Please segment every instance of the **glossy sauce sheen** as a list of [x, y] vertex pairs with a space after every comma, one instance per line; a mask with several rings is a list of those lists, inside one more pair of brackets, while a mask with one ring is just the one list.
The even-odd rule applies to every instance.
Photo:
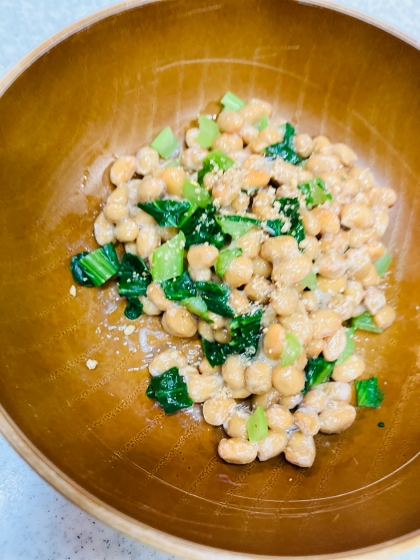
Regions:
[[[18, 78], [0, 100], [1, 200], [1, 351], [0, 402], [3, 410], [50, 461], [84, 489], [131, 518], [171, 534], [203, 544], [249, 554], [296, 555], [339, 553], [374, 545], [418, 531], [419, 459], [418, 365], [420, 316], [419, 259], [420, 213], [418, 139], [420, 62], [417, 50], [361, 22], [320, 9], [290, 2], [250, 3], [244, 11], [242, 2], [232, 0], [221, 4], [182, 2], [144, 5], [95, 24], [51, 50]], [[170, 122], [181, 134], [208, 99], [218, 99], [229, 88], [241, 97], [280, 100], [275, 110], [312, 135], [322, 132], [335, 141], [343, 141], [365, 158], [379, 183], [394, 187], [399, 197], [385, 241], [395, 258], [386, 299], [397, 309], [397, 322], [379, 338], [362, 334], [368, 370], [378, 376], [387, 396], [380, 410], [359, 410], [357, 421], [343, 435], [317, 436], [318, 458], [312, 470], [299, 469], [277, 459], [245, 466], [227, 465], [214, 455], [222, 432], [203, 423], [196, 412], [168, 417], [146, 397], [148, 355], [136, 350], [136, 335], [123, 336], [124, 317], [121, 301], [104, 308], [108, 292], [79, 290], [75, 299], [70, 295], [69, 256], [95, 246], [91, 233], [92, 217], [109, 191], [109, 166], [116, 156], [134, 152]], [[84, 363], [91, 358], [99, 362], [92, 371]], [[166, 41], [155, 32], [157, 24]]]

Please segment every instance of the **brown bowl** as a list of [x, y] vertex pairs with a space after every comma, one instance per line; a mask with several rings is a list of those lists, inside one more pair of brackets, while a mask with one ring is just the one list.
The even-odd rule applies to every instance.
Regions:
[[[329, 557], [366, 553], [363, 557], [384, 558], [420, 544], [420, 408], [420, 333], [420, 206], [419, 185], [420, 55], [414, 43], [315, 2], [243, 0], [171, 0], [114, 7], [68, 29], [24, 60], [1, 84], [0, 114], [1, 254], [1, 325], [0, 428], [9, 441], [44, 478], [88, 512], [152, 546], [188, 558], [255, 558], [259, 555]], [[306, 471], [278, 459], [242, 466], [225, 465], [215, 454], [222, 431], [204, 424], [197, 413], [166, 416], [144, 395], [148, 376], [144, 356], [133, 343], [124, 344], [122, 302], [109, 303], [110, 290], [78, 289], [77, 298], [70, 297], [69, 257], [79, 250], [95, 247], [91, 226], [108, 191], [109, 166], [117, 154], [133, 153], [169, 122], [181, 134], [189, 120], [229, 89], [246, 99], [254, 96], [273, 101], [276, 110], [311, 134], [324, 134], [352, 145], [382, 184], [394, 186], [399, 195], [387, 238], [395, 257], [388, 297], [397, 310], [397, 323], [379, 338], [374, 335], [361, 339], [370, 372], [378, 375], [387, 392], [380, 410], [359, 409], [356, 423], [345, 434], [317, 437], [318, 454], [314, 467]], [[86, 359], [97, 359], [98, 368], [87, 370]], [[139, 328], [147, 328], [145, 318], [138, 321]]]

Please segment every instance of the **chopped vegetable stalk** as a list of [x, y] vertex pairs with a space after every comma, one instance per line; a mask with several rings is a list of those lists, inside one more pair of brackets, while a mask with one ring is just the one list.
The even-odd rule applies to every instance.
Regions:
[[183, 196], [189, 201], [196, 206], [201, 208], [205, 208], [212, 202], [212, 198], [210, 193], [203, 187], [197, 183], [194, 183], [186, 179], [183, 185]]
[[102, 250], [104, 254], [113, 267], [117, 269], [118, 270], [120, 266], [120, 263], [114, 246], [113, 243], [108, 243], [102, 247]]
[[178, 149], [180, 145], [172, 130], [170, 126], [168, 126], [163, 129], [151, 143], [151, 147], [156, 150], [163, 159], [167, 159]]
[[358, 316], [353, 318], [351, 321], [351, 326], [355, 329], [357, 329], [375, 333], [380, 333], [384, 330], [377, 326], [374, 322], [373, 316], [367, 311]]
[[226, 271], [232, 261], [240, 255], [242, 254], [242, 249], [238, 248], [233, 249], [226, 249], [221, 251], [218, 256], [217, 260], [215, 264], [215, 270], [217, 275], [223, 278]]
[[353, 338], [355, 329], [353, 328], [347, 328], [346, 331], [346, 345], [341, 356], [337, 359], [336, 364], [338, 365], [342, 363], [354, 353], [355, 348], [355, 344]]
[[165, 296], [170, 300], [180, 301], [194, 296], [196, 295], [197, 291], [195, 284], [191, 278], [187, 271], [186, 271], [176, 278], [165, 280], [161, 282], [161, 286], [165, 293]]
[[392, 261], [392, 257], [389, 253], [385, 253], [383, 256], [374, 263], [378, 274], [381, 277], [385, 274], [389, 267]]
[[217, 123], [211, 119], [203, 115], [198, 116], [199, 126], [199, 132], [196, 138], [197, 143], [204, 148], [209, 148], [212, 146], [213, 142], [220, 134], [220, 132]]
[[301, 163], [302, 159], [295, 151], [294, 142], [295, 130], [290, 123], [286, 123], [285, 128], [285, 133], [283, 141], [274, 144], [270, 146], [265, 149], [265, 155], [270, 159], [276, 159], [280, 157], [286, 162], [291, 163], [295, 165]]
[[255, 125], [255, 126], [260, 132], [268, 126], [268, 119], [266, 115], [264, 115]]
[[188, 220], [192, 206], [190, 201], [163, 200], [156, 200], [156, 201], [145, 203], [139, 203], [137, 206], [152, 216], [160, 227], [179, 227]]
[[209, 205], [205, 208], [198, 208], [185, 223], [180, 226], [186, 237], [186, 249], [189, 249], [192, 245], [202, 244], [207, 242], [219, 248], [225, 245], [225, 236], [215, 219], [216, 208], [212, 205]]
[[229, 355], [234, 354], [244, 354], [248, 360], [254, 356], [257, 352], [260, 337], [262, 310], [260, 310], [253, 315], [241, 315], [232, 320], [229, 326], [229, 330], [232, 338], [230, 342], [225, 344], [216, 342], [212, 342], [202, 339], [202, 345], [203, 351], [207, 359], [212, 366], [220, 365], [224, 363]]
[[228, 156], [220, 150], [214, 150], [209, 152], [207, 156], [204, 158], [202, 163], [203, 165], [202, 169], [198, 173], [198, 181], [201, 185], [203, 182], [204, 176], [215, 169], [219, 170], [226, 171], [234, 165], [234, 161]]
[[222, 98], [221, 100], [221, 104], [223, 105], [225, 110], [231, 110], [236, 111], [245, 106], [246, 104], [245, 102], [238, 97], [232, 93], [228, 91]]
[[192, 313], [209, 323], [213, 323], [208, 313], [208, 309], [206, 304], [202, 298], [198, 296], [190, 297], [181, 301], [181, 305], [185, 307]]
[[224, 233], [231, 236], [235, 240], [241, 237], [247, 233], [251, 229], [256, 226], [259, 226], [261, 222], [259, 220], [244, 216], [228, 215], [226, 216], [216, 216], [216, 220], [219, 225]]
[[79, 259], [78, 263], [85, 273], [92, 281], [95, 286], [100, 286], [116, 274], [118, 270], [119, 266], [118, 258], [116, 254], [115, 249], [111, 242], [103, 247], [85, 255]]
[[355, 381], [355, 385], [357, 401], [357, 406], [375, 408], [379, 408], [384, 398], [384, 394], [378, 386], [378, 381], [376, 376], [366, 380]]
[[326, 189], [324, 182], [319, 178], [312, 178], [306, 183], [297, 186], [302, 193], [305, 199], [306, 205], [310, 207], [314, 207], [323, 204], [327, 201], [332, 201], [332, 196]]
[[231, 293], [229, 287], [225, 284], [221, 284], [213, 282], [208, 282], [200, 281], [195, 283], [198, 291], [199, 291], [202, 298], [205, 302], [209, 310], [219, 315], [226, 317], [234, 317], [234, 312], [229, 303], [229, 298]]
[[268, 436], [268, 425], [266, 415], [264, 409], [259, 405], [254, 412], [248, 419], [246, 424], [247, 428], [248, 438], [251, 444], [256, 443], [262, 440]]
[[141, 302], [138, 298], [139, 297], [128, 297], [128, 301], [124, 311], [124, 315], [129, 319], [132, 320], [136, 319], [142, 314], [143, 310], [143, 306]]
[[151, 283], [152, 278], [146, 263], [139, 257], [133, 254], [126, 253], [123, 257], [117, 274], [118, 276], [118, 290], [120, 295], [128, 297], [132, 297], [142, 295], [146, 295], [147, 287]]
[[181, 275], [183, 271], [183, 264], [185, 241], [185, 234], [181, 231], [174, 237], [153, 251], [152, 258], [152, 276], [154, 281], [160, 281], [175, 278]]
[[90, 277], [79, 264], [80, 259], [81, 259], [89, 254], [88, 252], [82, 252], [73, 256], [71, 260], [70, 267], [71, 272], [74, 279], [77, 283], [83, 286], [89, 287], [93, 287], [95, 285]]
[[162, 374], [151, 378], [146, 394], [149, 398], [158, 401], [162, 406], [166, 414], [171, 414], [176, 411], [193, 405], [193, 400], [189, 397], [187, 385], [180, 375], [178, 368], [175, 367], [168, 370]]
[[179, 158], [175, 158], [175, 159], [168, 160], [163, 166], [164, 169], [166, 169], [174, 167], [179, 167], [180, 165], [180, 160]]
[[284, 216], [284, 223], [289, 222], [290, 227], [281, 229], [279, 235], [289, 235], [295, 237], [298, 244], [305, 239], [305, 233], [302, 219], [300, 213], [300, 206], [298, 198], [290, 198], [285, 197], [276, 200], [274, 204], [279, 203], [279, 213]]
[[317, 280], [316, 273], [312, 271], [303, 279], [298, 283], [302, 285], [306, 288], [308, 288], [311, 290], [315, 290], [317, 286]]
[[305, 393], [309, 390], [309, 387], [318, 385], [322, 383], [327, 382], [331, 376], [336, 362], [329, 362], [321, 356], [315, 358], [309, 359], [307, 364], [305, 368], [306, 377], [306, 381], [305, 386], [302, 392]]
[[297, 337], [291, 332], [287, 332], [285, 335], [285, 340], [281, 357], [281, 363], [282, 367], [284, 367], [293, 364], [302, 352], [302, 347], [301, 343]]

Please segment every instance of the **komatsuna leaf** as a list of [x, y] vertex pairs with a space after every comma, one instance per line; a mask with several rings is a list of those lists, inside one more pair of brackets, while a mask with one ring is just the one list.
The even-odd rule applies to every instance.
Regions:
[[182, 275], [172, 279], [170, 279], [160, 282], [162, 288], [166, 296], [169, 300], [180, 301], [185, 299], [190, 298], [195, 296], [197, 292], [196, 286], [192, 279], [187, 271], [184, 271]]
[[229, 303], [229, 299], [231, 292], [229, 288], [226, 284], [221, 284], [213, 282], [199, 281], [195, 283], [198, 291], [210, 311], [224, 317], [234, 317], [234, 311]]
[[298, 198], [292, 198], [284, 197], [276, 200], [275, 203], [279, 203], [279, 212], [283, 219], [283, 220], [288, 227], [284, 227], [280, 230], [282, 235], [289, 235], [294, 237], [298, 244], [305, 239], [305, 235], [303, 223], [300, 213], [300, 206]]
[[166, 414], [171, 414], [179, 410], [193, 405], [193, 400], [189, 397], [187, 385], [179, 373], [179, 369], [175, 367], [168, 370], [162, 374], [151, 378], [145, 394], [150, 398], [160, 403]]
[[280, 157], [286, 162], [296, 165], [302, 162], [302, 158], [298, 155], [295, 149], [294, 143], [295, 131], [294, 127], [289, 123], [286, 123], [285, 128], [285, 132], [284, 139], [280, 142], [278, 142], [270, 146], [265, 149], [265, 154], [268, 159], [276, 159]]
[[203, 351], [207, 359], [212, 366], [220, 365], [224, 363], [229, 355], [234, 354], [240, 354], [244, 355], [249, 359], [255, 356], [258, 349], [259, 341], [261, 334], [261, 324], [262, 310], [252, 315], [241, 315], [232, 320], [229, 326], [229, 330], [232, 338], [230, 342], [225, 344], [214, 341], [213, 343], [202, 338], [202, 345]]
[[220, 248], [224, 246], [226, 238], [215, 218], [216, 209], [213, 205], [209, 205], [205, 208], [198, 208], [186, 222], [181, 227], [181, 229], [185, 235], [186, 239], [186, 243], [185, 248], [188, 249], [194, 245], [208, 243]]
[[298, 185], [298, 189], [301, 191], [306, 203], [307, 207], [314, 207], [323, 204], [328, 201], [332, 201], [332, 196], [327, 190], [324, 182], [319, 178], [312, 178], [306, 183]]
[[153, 279], [146, 264], [141, 258], [136, 255], [127, 253], [123, 257], [117, 273], [118, 279], [118, 290], [120, 295], [128, 297], [132, 297], [142, 295], [146, 295], [147, 287]]
[[144, 203], [139, 203], [138, 206], [144, 211], [151, 215], [156, 221], [159, 226], [164, 227], [180, 227], [185, 220], [192, 206], [190, 202], [186, 200], [185, 201], [167, 200], [156, 200], [156, 201]]
[[373, 408], [379, 408], [384, 398], [384, 394], [378, 386], [378, 381], [376, 376], [366, 380], [355, 381], [355, 385], [357, 401], [357, 406]]
[[133, 320], [138, 318], [143, 312], [143, 306], [141, 302], [138, 298], [139, 297], [128, 297], [127, 305], [126, 306], [124, 312], [124, 314], [128, 319]]
[[317, 356], [319, 357], [309, 359], [305, 368], [306, 380], [305, 386], [302, 392], [305, 393], [308, 391], [311, 386], [315, 386], [328, 381], [332, 375], [334, 367], [336, 362], [329, 362], [321, 356]]
[[224, 215], [222, 216], [216, 216], [216, 220], [221, 228], [223, 233], [231, 236], [233, 240], [237, 240], [244, 235], [254, 227], [261, 225], [261, 221], [256, 219], [245, 216], [231, 215]]
[[92, 287], [95, 285], [90, 277], [86, 271], [81, 267], [79, 263], [80, 259], [81, 259], [89, 254], [88, 252], [80, 252], [72, 257], [70, 264], [70, 269], [74, 280], [80, 285], [87, 287]]

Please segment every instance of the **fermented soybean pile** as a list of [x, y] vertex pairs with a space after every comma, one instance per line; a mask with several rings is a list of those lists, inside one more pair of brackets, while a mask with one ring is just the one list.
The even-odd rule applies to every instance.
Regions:
[[[127, 299], [125, 317], [134, 321], [142, 314], [160, 316], [163, 329], [171, 335], [184, 338], [199, 336], [204, 354], [198, 363], [189, 364], [185, 355], [172, 347], [156, 355], [149, 366], [151, 378], [146, 394], [169, 414], [201, 402], [205, 421], [215, 426], [223, 426], [225, 434], [218, 447], [219, 456], [227, 462], [241, 464], [269, 459], [284, 453], [287, 461], [303, 467], [312, 466], [316, 452], [314, 437], [317, 433], [338, 433], [350, 427], [356, 417], [356, 406], [379, 407], [383, 398], [377, 379], [365, 371], [365, 361], [355, 353], [353, 335], [357, 329], [378, 333], [392, 324], [396, 314], [383, 295], [384, 278], [392, 257], [380, 241], [388, 225], [388, 211], [397, 198], [392, 188], [378, 186], [369, 170], [356, 165], [357, 156], [347, 145], [331, 142], [327, 137], [297, 134], [291, 124], [273, 115], [270, 103], [252, 98], [247, 104], [228, 91], [221, 101], [222, 110], [218, 116], [199, 115], [196, 127], [188, 129], [182, 146], [169, 126], [135, 155], [120, 156], [111, 167], [111, 182], [116, 186], [96, 219], [93, 232], [101, 248], [73, 256], [70, 266], [75, 280], [85, 286], [100, 286], [111, 280], [117, 282], [119, 295]], [[120, 261], [114, 244], [122, 244], [126, 252]]]

